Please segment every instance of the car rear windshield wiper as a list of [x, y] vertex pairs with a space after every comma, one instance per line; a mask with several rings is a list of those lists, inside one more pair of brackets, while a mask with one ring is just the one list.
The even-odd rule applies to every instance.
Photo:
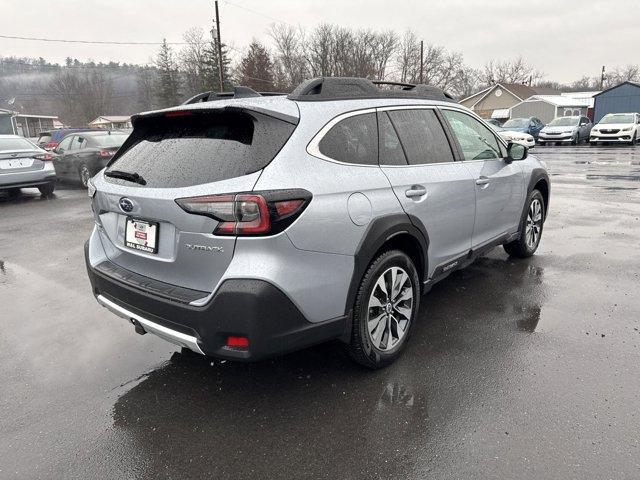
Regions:
[[104, 175], [108, 177], [121, 179], [144, 185], [147, 183], [145, 179], [137, 173], [134, 173], [116, 170], [105, 171]]

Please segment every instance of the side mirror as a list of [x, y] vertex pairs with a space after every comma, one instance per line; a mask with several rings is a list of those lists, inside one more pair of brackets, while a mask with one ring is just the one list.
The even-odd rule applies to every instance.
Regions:
[[512, 142], [509, 142], [508, 147], [508, 163], [511, 163], [513, 161], [520, 161], [526, 159], [528, 155], [528, 148], [521, 144]]

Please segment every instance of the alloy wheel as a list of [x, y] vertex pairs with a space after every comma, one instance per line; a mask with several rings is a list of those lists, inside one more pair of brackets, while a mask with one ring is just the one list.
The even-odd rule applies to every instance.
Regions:
[[86, 188], [88, 187], [89, 180], [91, 176], [87, 166], [83, 164], [80, 168], [80, 177], [82, 185]]
[[542, 205], [539, 199], [534, 199], [531, 203], [528, 213], [526, 223], [525, 240], [528, 248], [533, 249], [536, 247], [539, 240], [542, 228]]
[[377, 280], [370, 296], [368, 305], [367, 330], [371, 341], [376, 348], [383, 351], [392, 350], [404, 337], [410, 324], [413, 311], [414, 301], [413, 285], [409, 274], [400, 267], [391, 267], [383, 272]]

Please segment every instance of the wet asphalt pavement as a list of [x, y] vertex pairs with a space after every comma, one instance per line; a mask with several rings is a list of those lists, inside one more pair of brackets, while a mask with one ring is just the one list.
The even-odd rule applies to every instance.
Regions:
[[53, 199], [42, 199], [36, 190], [26, 189], [17, 198], [0, 197], [0, 478], [211, 478], [594, 479], [640, 479], [640, 147], [574, 147], [537, 147], [533, 153], [546, 161], [553, 175], [551, 209], [537, 256], [525, 261], [509, 260], [501, 247], [439, 284], [423, 299], [419, 320], [407, 349], [399, 361], [383, 371], [369, 372], [353, 364], [334, 343], [257, 364], [221, 363], [185, 353], [151, 335], [137, 336], [130, 325], [99, 306], [91, 295], [83, 258], [83, 244], [93, 226], [85, 191], [62, 185]]

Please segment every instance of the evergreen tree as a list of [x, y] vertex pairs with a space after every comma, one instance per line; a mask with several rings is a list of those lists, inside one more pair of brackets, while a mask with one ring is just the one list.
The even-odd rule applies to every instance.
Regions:
[[157, 97], [159, 104], [163, 107], [173, 106], [179, 104], [180, 93], [179, 90], [179, 74], [178, 70], [171, 47], [167, 43], [164, 38], [155, 61], [158, 71], [158, 76], [155, 88], [155, 96]]
[[271, 91], [275, 90], [274, 83], [274, 65], [267, 50], [254, 39], [249, 47], [247, 54], [242, 58], [238, 67], [237, 75], [239, 84], [250, 87], [257, 91]]
[[[205, 48], [205, 53], [203, 61], [203, 66], [202, 70], [207, 87], [213, 91], [219, 91], [219, 73], [218, 54], [217, 35], [215, 27], [210, 32], [210, 40]], [[233, 89], [233, 83], [231, 73], [231, 61], [228, 55], [228, 49], [223, 42], [221, 46], [222, 56], [222, 61], [224, 81], [223, 86], [225, 91]]]

